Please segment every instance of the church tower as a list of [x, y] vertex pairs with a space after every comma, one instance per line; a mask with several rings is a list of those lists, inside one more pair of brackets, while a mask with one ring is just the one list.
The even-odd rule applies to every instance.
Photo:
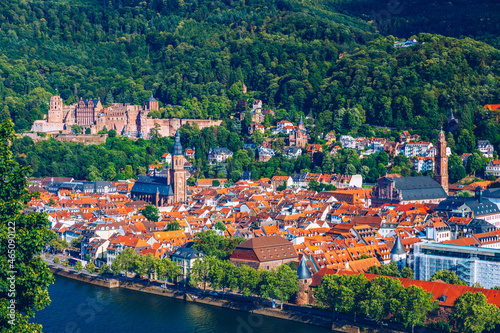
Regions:
[[448, 131], [452, 133], [454, 135], [458, 128], [458, 120], [454, 117], [453, 112], [453, 110], [450, 110], [450, 114], [448, 118]]
[[183, 151], [182, 146], [180, 140], [180, 134], [178, 129], [175, 136], [175, 143], [173, 147], [172, 161], [171, 166], [171, 184], [173, 189], [174, 195], [173, 202], [183, 202], [187, 201], [187, 173], [184, 167], [185, 158], [183, 155]]
[[62, 123], [63, 121], [63, 102], [60, 96], [52, 96], [50, 100], [50, 107], [48, 111], [48, 122], [51, 123]]
[[437, 182], [441, 184], [446, 193], [448, 193], [448, 158], [446, 152], [446, 148], [447, 146], [444, 132], [442, 130], [439, 134], [436, 150], [435, 163], [435, 175], [434, 177]]

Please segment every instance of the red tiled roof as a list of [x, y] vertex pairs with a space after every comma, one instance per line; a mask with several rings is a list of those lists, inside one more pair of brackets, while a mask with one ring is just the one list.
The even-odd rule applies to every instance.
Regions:
[[500, 104], [488, 104], [483, 107], [491, 111], [496, 111], [500, 109]]
[[[433, 293], [433, 300], [440, 299], [439, 305], [447, 307], [452, 307], [457, 299], [459, 297], [467, 292], [478, 293], [476, 292], [481, 292], [486, 296], [488, 303], [500, 306], [500, 290], [495, 290], [463, 286], [455, 285], [438, 282], [424, 281], [412, 279], [388, 277], [392, 279], [399, 279], [403, 287], [407, 288], [411, 285], [421, 287], [428, 292]], [[330, 275], [334, 274], [345, 275], [354, 275], [359, 273], [357, 273], [341, 270], [338, 271], [331, 269], [324, 268], [319, 271], [313, 276], [313, 280], [311, 284], [313, 287], [321, 284], [321, 280], [324, 275]], [[364, 273], [365, 277], [369, 280], [379, 277], [381, 277], [381, 275], [370, 274]], [[442, 296], [446, 296], [443, 299]]]

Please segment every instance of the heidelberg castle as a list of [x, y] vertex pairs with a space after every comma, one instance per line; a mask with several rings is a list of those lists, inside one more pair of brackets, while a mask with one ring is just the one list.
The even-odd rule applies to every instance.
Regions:
[[33, 125], [32, 132], [42, 132], [55, 134], [62, 133], [71, 133], [71, 126], [75, 124], [79, 125], [84, 131], [90, 127], [91, 134], [95, 134], [105, 128], [108, 130], [114, 129], [118, 135], [132, 137], [150, 138], [151, 129], [158, 127], [160, 136], [174, 136], [178, 128], [187, 123], [193, 124], [197, 123], [200, 130], [207, 127], [220, 125], [222, 121], [193, 119], [158, 119], [148, 118], [149, 111], [159, 110], [158, 102], [152, 95], [146, 102], [144, 106], [136, 105], [132, 105], [128, 103], [115, 103], [105, 108], [101, 103], [100, 99], [82, 99], [76, 104], [64, 105], [63, 101], [60, 96], [52, 96], [50, 100], [50, 107], [47, 120], [36, 120]]

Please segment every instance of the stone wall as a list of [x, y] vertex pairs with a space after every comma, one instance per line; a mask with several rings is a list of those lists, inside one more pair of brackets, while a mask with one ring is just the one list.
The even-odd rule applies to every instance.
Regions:
[[148, 118], [146, 121], [146, 135], [149, 136], [150, 130], [155, 127], [155, 123], [156, 124], [160, 125], [160, 136], [174, 136], [177, 130], [185, 124], [189, 123], [192, 127], [196, 123], [199, 129], [201, 130], [208, 127], [215, 126], [219, 126], [223, 122], [220, 120], [215, 120], [207, 119], [209, 120], [197, 119], [180, 119], [176, 118], [166, 119], [158, 119]]
[[47, 135], [43, 136], [39, 136], [38, 133], [21, 133], [16, 135], [18, 136], [16, 137], [20, 138], [25, 137], [29, 137], [35, 142], [46, 140], [50, 137]]
[[55, 274], [66, 277], [72, 279], [88, 283], [112, 289], [120, 287], [119, 281], [113, 279], [105, 280], [101, 278], [90, 275], [83, 272], [78, 273], [61, 268], [55, 266], [49, 265], [50, 270]]
[[150, 137], [149, 136], [151, 129], [155, 128], [156, 124], [160, 125], [159, 130], [159, 134], [164, 137], [176, 135], [174, 131], [172, 134], [171, 130], [170, 119], [158, 119], [148, 118], [146, 121], [146, 137]]
[[171, 135], [175, 135], [175, 133], [179, 128], [185, 124], [189, 123], [192, 127], [193, 126], [195, 122], [197, 124], [199, 129], [201, 130], [208, 127], [215, 126], [219, 126], [223, 122], [220, 120], [215, 120], [207, 119], [209, 120], [195, 119], [182, 119], [172, 118], [171, 120], [170, 118], [171, 124]]
[[44, 120], [36, 120], [33, 125], [32, 127], [32, 131], [36, 132], [57, 133], [64, 130], [65, 128], [65, 124], [61, 123], [50, 123]]
[[261, 262], [249, 260], [245, 260], [232, 258], [229, 260], [236, 266], [240, 267], [244, 265], [248, 266], [257, 270], [258, 269], [270, 270], [278, 267], [286, 263], [293, 261], [297, 261], [297, 258], [291, 258], [275, 260], [271, 261]]
[[107, 136], [106, 134], [100, 135], [89, 135], [81, 134], [77, 135], [73, 134], [60, 134], [58, 135], [54, 135], [52, 136], [55, 140], [63, 142], [71, 142], [84, 143], [85, 145], [96, 144], [96, 145], [101, 144], [106, 142]]

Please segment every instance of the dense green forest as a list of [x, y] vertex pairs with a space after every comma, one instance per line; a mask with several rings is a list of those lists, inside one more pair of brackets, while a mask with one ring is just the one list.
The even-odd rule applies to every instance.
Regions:
[[[339, 119], [354, 111], [352, 126], [365, 121], [372, 124], [414, 128], [424, 131], [441, 127], [450, 108], [456, 109], [464, 128], [471, 130], [475, 111], [484, 104], [497, 102], [500, 92], [498, 80], [500, 52], [489, 45], [466, 38], [459, 40], [439, 35], [418, 34], [417, 38], [426, 44], [407, 49], [393, 49], [393, 36], [384, 37], [376, 32], [377, 24], [354, 16], [345, 7], [358, 1], [304, 3], [292, 0], [220, 1], [194, 0], [120, 0], [103, 2], [94, 0], [66, 1], [22, 1], [14, 3], [0, 0], [0, 49], [3, 54], [0, 58], [0, 119], [12, 117], [18, 130], [29, 129], [33, 120], [40, 119], [45, 112], [48, 95], [58, 92], [68, 103], [79, 97], [99, 97], [105, 102], [118, 101], [141, 103], [153, 92], [163, 103], [184, 106], [173, 115], [181, 116], [227, 118], [234, 109], [235, 101], [242, 97], [262, 99], [267, 106], [285, 108], [293, 121], [297, 113], [313, 114], [317, 119], [317, 132], [345, 126]], [[243, 83], [249, 88], [249, 94], [242, 95]], [[405, 13], [412, 12], [410, 3], [405, 3]], [[448, 26], [436, 32], [447, 33]]]
[[367, 21], [371, 21], [382, 34], [406, 37], [422, 32], [435, 33], [452, 37], [469, 37], [486, 42], [496, 47], [500, 46], [500, 38], [498, 34], [500, 27], [500, 3], [495, 0], [478, 0], [474, 1], [464, 0], [445, 1], [427, 0], [384, 1], [368, 0], [334, 1], [334, 8], [344, 13], [362, 18]]
[[[373, 136], [381, 134], [364, 124], [414, 130], [425, 140], [434, 141], [441, 126], [445, 126], [451, 108], [459, 120], [458, 132], [447, 140], [457, 154], [473, 151], [477, 139], [489, 139], [497, 148], [500, 143], [500, 127], [494, 116], [481, 110], [484, 104], [500, 102], [500, 51], [485, 42], [498, 45], [494, 33], [499, 22], [494, 17], [498, 4], [484, 0], [472, 7], [463, 0], [453, 2], [453, 11], [449, 11], [449, 4], [435, 1], [390, 3], [382, 5], [370, 0], [300, 2], [295, 0], [210, 1], [206, 0], [98, 0], [54, 1], [27, 0], [16, 2], [0, 0], [0, 120], [11, 118], [17, 131], [29, 130], [33, 121], [42, 118], [47, 111], [47, 102], [52, 94], [60, 94], [67, 104], [80, 98], [99, 97], [106, 104], [117, 102], [143, 103], [153, 93], [161, 102], [162, 108], [151, 116], [162, 117], [216, 118], [225, 120], [222, 127], [200, 131], [188, 127], [182, 130], [183, 146], [197, 148], [196, 161], [204, 177], [217, 176], [221, 171], [228, 176], [251, 168], [255, 177], [306, 170], [327, 172], [333, 162], [336, 172], [349, 173], [354, 169], [372, 180], [384, 171], [376, 157], [362, 162], [348, 154], [324, 163], [322, 153], [309, 163], [284, 161], [277, 157], [264, 164], [255, 162], [254, 152], [247, 151], [231, 164], [215, 170], [206, 166], [206, 155], [211, 146], [227, 146], [236, 153], [241, 149], [247, 121], [237, 125], [229, 118], [237, 109], [237, 100], [261, 98], [266, 106], [276, 109], [276, 117], [267, 120], [272, 124], [281, 118], [296, 122], [304, 115], [312, 115], [306, 122], [314, 143], [320, 134], [332, 130], [344, 134]], [[105, 145], [93, 147], [49, 141], [35, 144], [25, 140], [16, 144], [20, 162], [30, 164], [37, 175], [60, 175], [63, 171], [76, 178], [86, 177], [111, 179], [138, 173], [168, 150], [171, 140], [162, 137], [151, 143], [140, 140], [136, 143], [111, 137]], [[394, 40], [416, 37], [420, 43], [412, 48], [397, 49], [393, 47]], [[131, 163], [114, 158], [112, 151], [122, 152]], [[401, 172], [408, 174], [410, 166], [407, 161], [400, 161]], [[386, 8], [390, 15], [383, 21], [379, 16]], [[467, 13], [467, 21], [454, 22]], [[243, 94], [243, 84], [249, 89]]]

